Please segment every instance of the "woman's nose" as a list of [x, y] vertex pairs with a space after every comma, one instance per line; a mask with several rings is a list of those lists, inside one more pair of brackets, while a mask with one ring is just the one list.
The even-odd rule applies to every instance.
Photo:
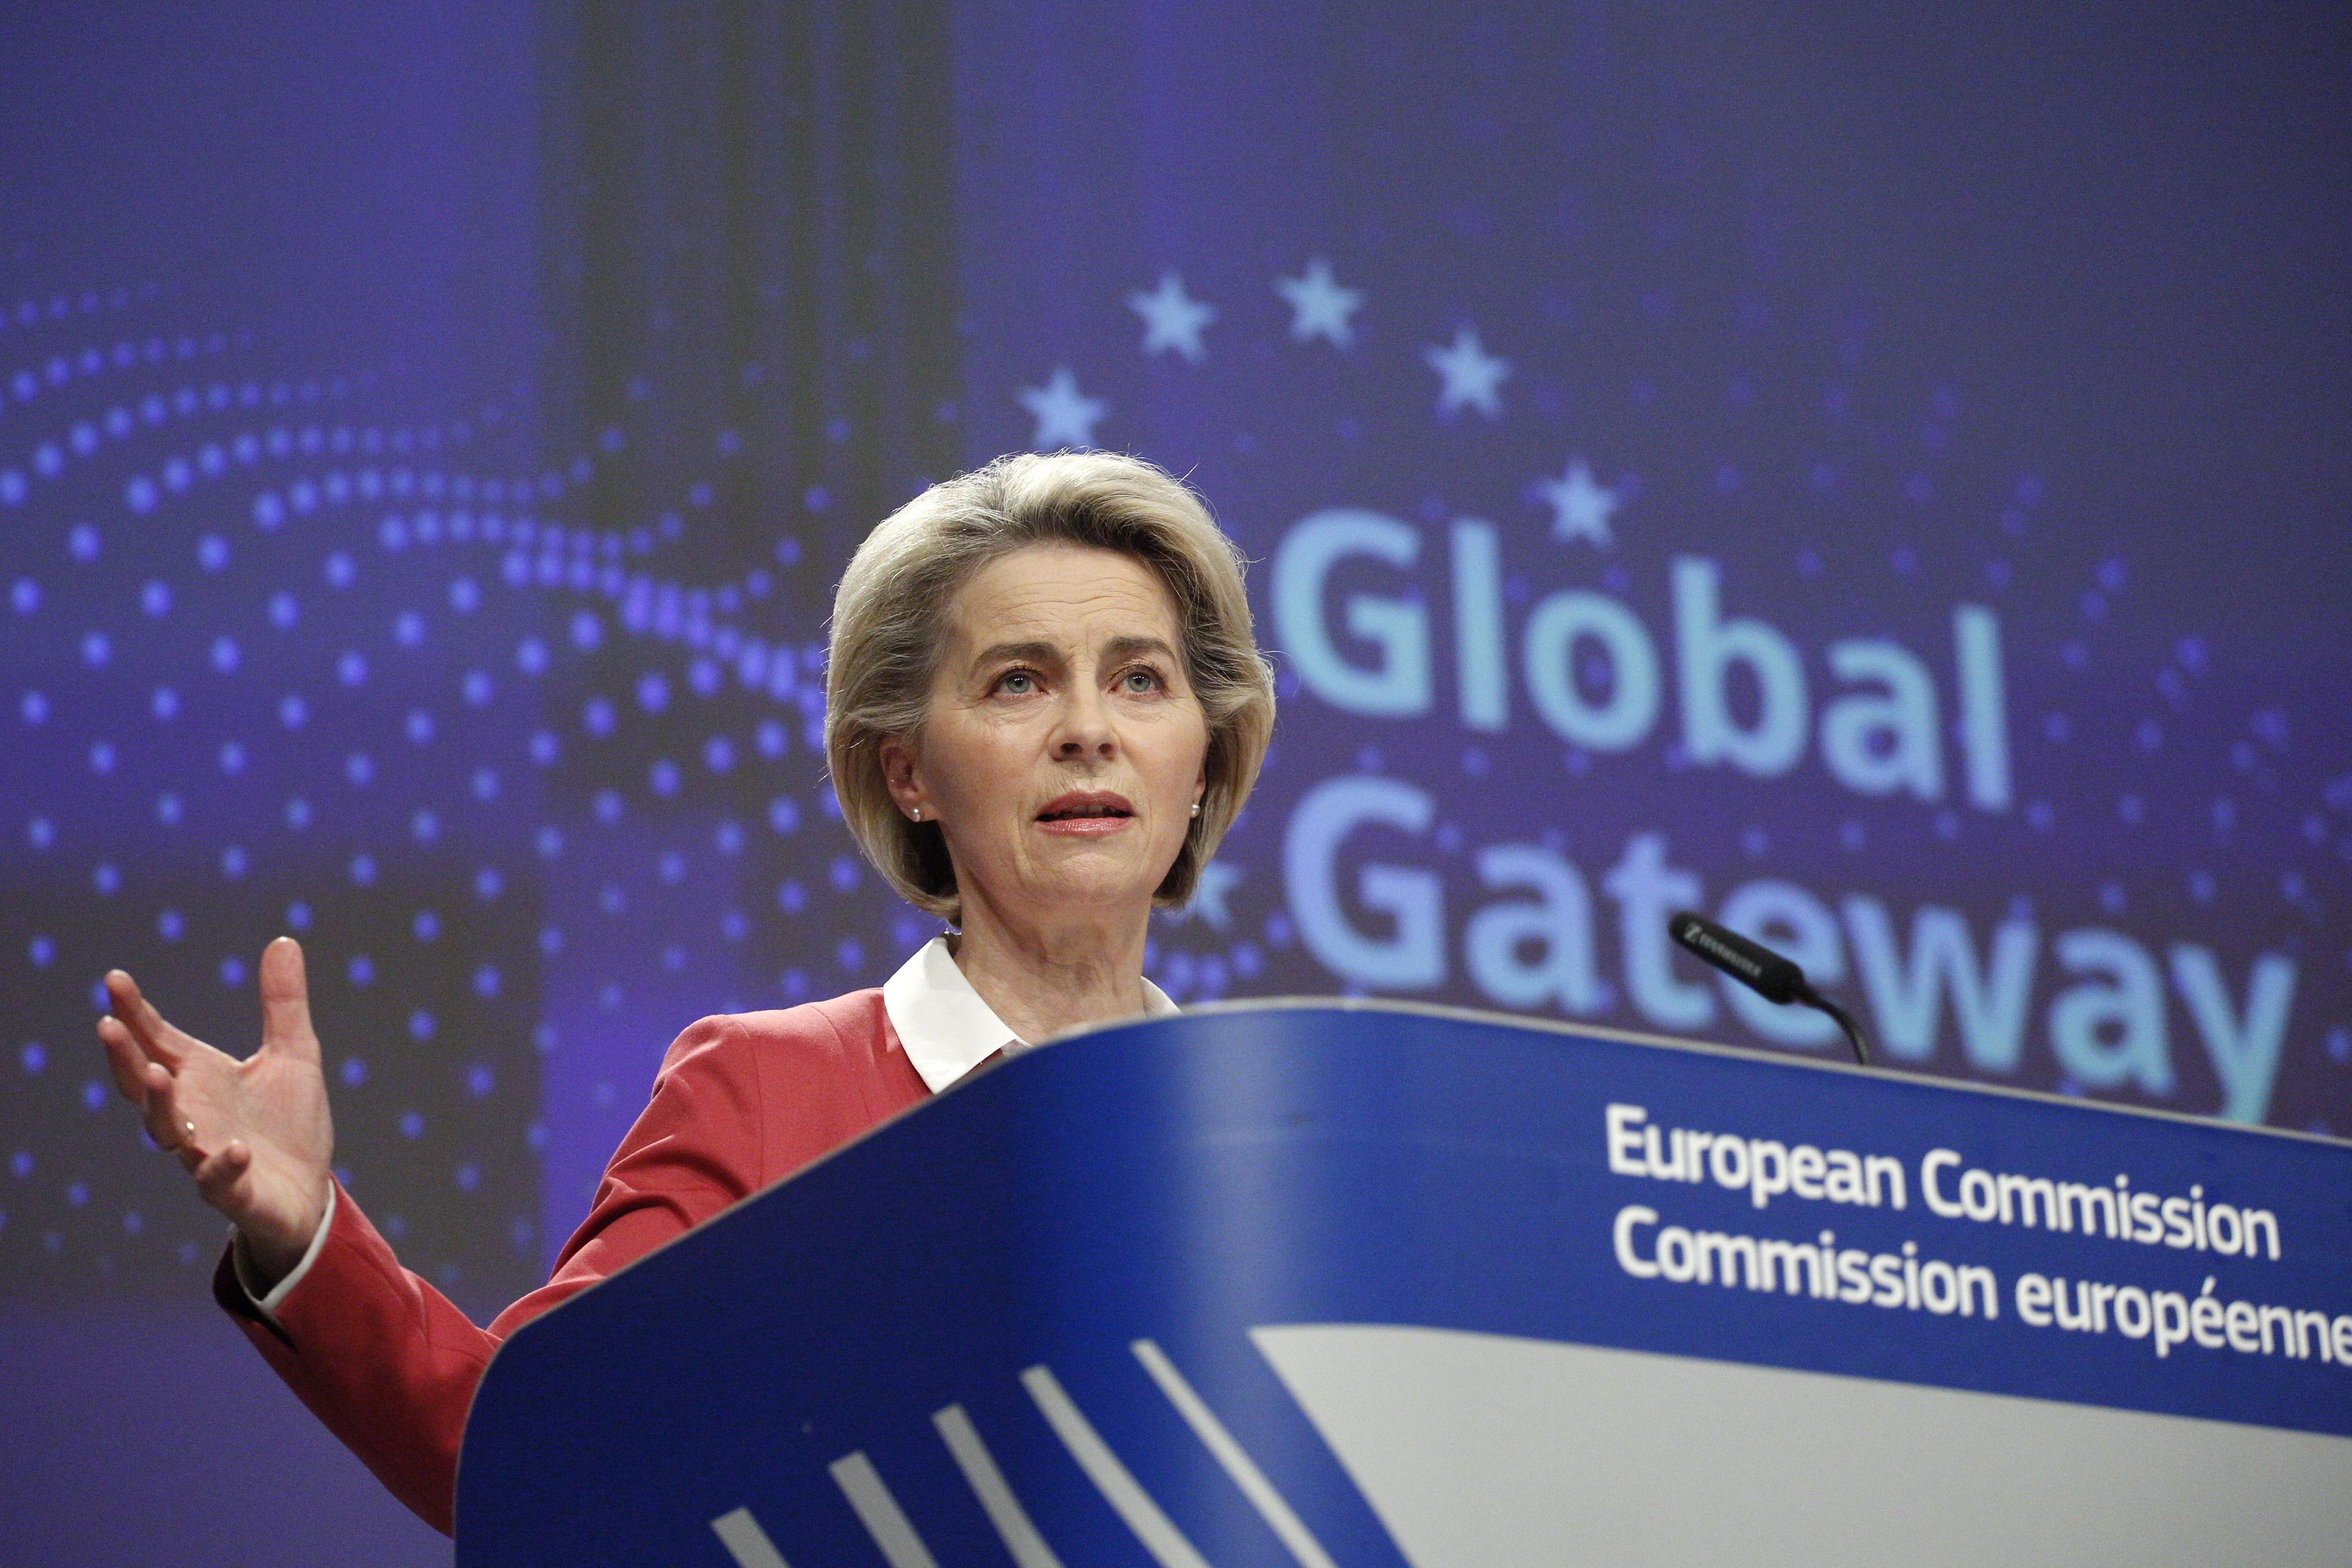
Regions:
[[1117, 750], [1109, 707], [1100, 693], [1082, 685], [1069, 695], [1062, 706], [1060, 724], [1055, 738], [1054, 754], [1063, 760], [1078, 760], [1089, 758], [1108, 758]]

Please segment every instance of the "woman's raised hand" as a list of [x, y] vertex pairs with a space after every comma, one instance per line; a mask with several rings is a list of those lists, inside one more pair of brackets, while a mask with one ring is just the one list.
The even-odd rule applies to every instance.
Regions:
[[302, 951], [292, 939], [280, 936], [267, 947], [258, 968], [263, 1019], [262, 1044], [242, 1061], [192, 1038], [165, 1020], [126, 972], [115, 969], [105, 977], [112, 1013], [97, 1024], [119, 1089], [142, 1113], [149, 1136], [191, 1171], [203, 1199], [230, 1218], [244, 1239], [247, 1259], [265, 1281], [274, 1283], [299, 1263], [324, 1213], [331, 1179], [332, 1127], [318, 1040], [310, 1022]]

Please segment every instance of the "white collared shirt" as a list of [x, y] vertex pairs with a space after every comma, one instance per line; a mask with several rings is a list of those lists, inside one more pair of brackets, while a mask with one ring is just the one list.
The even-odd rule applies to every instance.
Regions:
[[[886, 1012], [910, 1061], [931, 1093], [944, 1090], [997, 1051], [1012, 1055], [1031, 1047], [1001, 1020], [956, 965], [945, 937], [935, 937], [916, 952], [882, 987]], [[242, 1240], [232, 1226], [232, 1262], [235, 1275], [251, 1302], [269, 1316], [307, 1274], [323, 1245], [334, 1215], [337, 1196], [331, 1184], [326, 1209], [302, 1259], [272, 1290], [258, 1291]], [[1145, 1017], [1163, 1017], [1181, 1009], [1147, 977], [1142, 981]]]
[[[940, 1092], [999, 1051], [1010, 1056], [1030, 1046], [1001, 1020], [957, 966], [945, 937], [936, 937], [916, 952], [882, 987], [886, 1013], [910, 1062], [931, 1092]], [[1148, 977], [1142, 980], [1145, 1017], [1162, 1017], [1180, 1009]]]

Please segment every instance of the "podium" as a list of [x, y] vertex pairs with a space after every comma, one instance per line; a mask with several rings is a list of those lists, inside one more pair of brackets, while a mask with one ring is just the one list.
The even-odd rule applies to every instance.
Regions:
[[906, 1113], [520, 1329], [489, 1367], [472, 1412], [458, 1479], [457, 1561], [463, 1567], [671, 1563], [728, 1568], [1053, 1567], [1514, 1568], [1514, 1564], [2345, 1563], [2352, 1553], [2352, 1145], [1771, 1055], [1414, 1007], [1321, 1002], [1240, 1005], [1101, 1030], [1013, 1058]]

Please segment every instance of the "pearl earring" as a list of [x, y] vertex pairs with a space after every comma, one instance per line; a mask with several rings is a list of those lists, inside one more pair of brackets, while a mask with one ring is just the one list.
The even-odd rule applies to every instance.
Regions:
[[1190, 816], [1195, 820], [1200, 816], [1201, 805], [1197, 800], [1191, 804]]
[[919, 823], [922, 818], [922, 812], [919, 807], [910, 808], [909, 815], [913, 821]]

